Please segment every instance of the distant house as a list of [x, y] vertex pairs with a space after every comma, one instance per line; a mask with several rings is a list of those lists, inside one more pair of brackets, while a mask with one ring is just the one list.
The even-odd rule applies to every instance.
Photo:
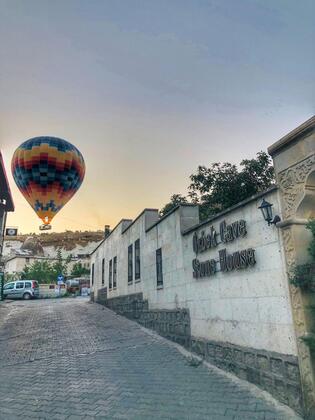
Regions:
[[0, 152], [0, 271], [2, 266], [1, 261], [4, 234], [5, 230], [7, 213], [14, 211], [14, 205], [10, 189], [2, 156], [1, 151]]
[[[19, 278], [20, 274], [25, 268], [27, 266], [32, 264], [36, 261], [46, 261], [53, 264], [58, 261], [57, 255], [47, 255], [44, 249], [36, 236], [28, 236], [20, 248], [14, 250], [11, 255], [5, 257], [4, 260], [5, 265], [4, 270], [5, 274], [18, 277]], [[79, 254], [72, 256], [68, 264], [68, 275], [72, 270], [76, 263], [80, 262], [84, 268], [89, 269], [90, 265], [90, 254]], [[63, 255], [63, 259], [65, 262], [68, 256]]]

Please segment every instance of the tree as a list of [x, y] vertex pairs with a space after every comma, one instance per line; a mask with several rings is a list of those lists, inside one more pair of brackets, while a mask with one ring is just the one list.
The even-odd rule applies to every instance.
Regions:
[[240, 170], [237, 166], [230, 163], [214, 163], [208, 169], [204, 166], [199, 166], [197, 172], [190, 177], [191, 181], [189, 188], [189, 195], [193, 203], [200, 204], [200, 218], [203, 220], [240, 202], [259, 192], [266, 190], [274, 183], [274, 170], [271, 164], [271, 158], [264, 152], [258, 152], [256, 158], [242, 160], [240, 164]]
[[[209, 167], [203, 166], [199, 166], [196, 172], [190, 176], [191, 183], [188, 188], [188, 195], [192, 203], [200, 205], [200, 219], [205, 220], [213, 215], [222, 211], [257, 193], [267, 189], [275, 183], [274, 170], [271, 164], [271, 159], [267, 153], [263, 152], [258, 152], [255, 158], [242, 160], [239, 167], [228, 162], [222, 163], [214, 163]], [[181, 197], [187, 201], [187, 199], [179, 195], [171, 196], [171, 202], [164, 207], [161, 212], [167, 207], [171, 209], [172, 201], [173, 197]], [[180, 204], [174, 198], [174, 203]]]
[[90, 270], [84, 267], [83, 266], [81, 262], [78, 262], [74, 264], [71, 272], [71, 276], [77, 277], [81, 277], [83, 275], [88, 275], [90, 274]]
[[242, 160], [240, 164], [240, 170], [236, 165], [229, 163], [214, 163], [208, 169], [204, 166], [199, 166], [197, 172], [190, 177], [191, 181], [189, 188], [189, 195], [193, 203], [200, 204], [200, 216], [202, 220], [222, 211], [257, 193], [265, 190], [275, 183], [274, 170], [271, 164], [271, 158], [264, 152], [258, 152], [256, 158]]
[[188, 203], [188, 201], [186, 197], [181, 195], [182, 194], [173, 194], [170, 199], [170, 202], [165, 205], [160, 211], [160, 215], [163, 216], [168, 213], [174, 208], [178, 206], [179, 204], [183, 204]]
[[68, 265], [71, 260], [71, 254], [64, 260], [62, 257], [61, 249], [58, 249], [57, 254], [57, 260], [56, 262], [52, 264], [52, 269], [54, 277], [54, 281], [57, 281], [58, 276], [61, 275], [65, 277], [67, 276], [68, 272]]
[[41, 283], [50, 283], [56, 280], [52, 266], [49, 261], [45, 260], [35, 260], [32, 264], [25, 266], [22, 272], [21, 273], [21, 279], [26, 279], [39, 281], [37, 282]]
[[26, 265], [21, 273], [21, 279], [37, 280], [40, 283], [55, 283], [59, 275], [67, 276], [68, 270], [68, 265], [71, 259], [71, 254], [64, 260], [62, 256], [60, 248], [57, 252], [57, 260], [53, 263], [48, 260], [44, 259], [36, 260], [30, 265]]

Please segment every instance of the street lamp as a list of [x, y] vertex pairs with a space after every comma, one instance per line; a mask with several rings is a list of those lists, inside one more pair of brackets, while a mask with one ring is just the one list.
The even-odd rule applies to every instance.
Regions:
[[268, 226], [272, 225], [270, 224], [275, 224], [280, 221], [281, 221], [280, 217], [277, 215], [275, 215], [273, 219], [272, 214], [272, 208], [273, 204], [270, 203], [263, 198], [263, 200], [261, 204], [258, 208], [261, 210], [263, 217], [266, 222], [268, 222]]

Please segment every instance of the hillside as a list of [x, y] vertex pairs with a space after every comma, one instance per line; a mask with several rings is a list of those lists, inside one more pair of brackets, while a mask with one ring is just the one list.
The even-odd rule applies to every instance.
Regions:
[[28, 237], [32, 236], [36, 238], [40, 243], [43, 247], [47, 247], [62, 248], [68, 251], [72, 250], [79, 246], [84, 247], [93, 242], [98, 242], [102, 240], [104, 236], [103, 231], [64, 231], [66, 232], [52, 233], [28, 234], [23, 234], [15, 237], [11, 237], [6, 236], [5, 239], [6, 241], [15, 242], [13, 241], [24, 242]]

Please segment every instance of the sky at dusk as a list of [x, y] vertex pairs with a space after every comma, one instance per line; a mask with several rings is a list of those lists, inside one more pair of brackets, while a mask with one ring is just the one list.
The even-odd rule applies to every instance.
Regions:
[[103, 229], [105, 223], [113, 226], [122, 218], [135, 218], [145, 207], [161, 208], [173, 193], [186, 193], [189, 177], [199, 165], [222, 161], [237, 163], [244, 158], [250, 158], [267, 147], [315, 113], [314, 54], [315, 27], [314, 22], [315, 2], [310, 0], [71, 0], [0, 0], [0, 148], [3, 153], [17, 211], [8, 217], [8, 226], [17, 226], [21, 232], [37, 232], [40, 221], [15, 186], [10, 171], [10, 163], [13, 152], [24, 140], [35, 136], [48, 135], [64, 138], [78, 147], [85, 159], [87, 170], [83, 185], [76, 195], [52, 222], [54, 230], [76, 229], [87, 230]]

